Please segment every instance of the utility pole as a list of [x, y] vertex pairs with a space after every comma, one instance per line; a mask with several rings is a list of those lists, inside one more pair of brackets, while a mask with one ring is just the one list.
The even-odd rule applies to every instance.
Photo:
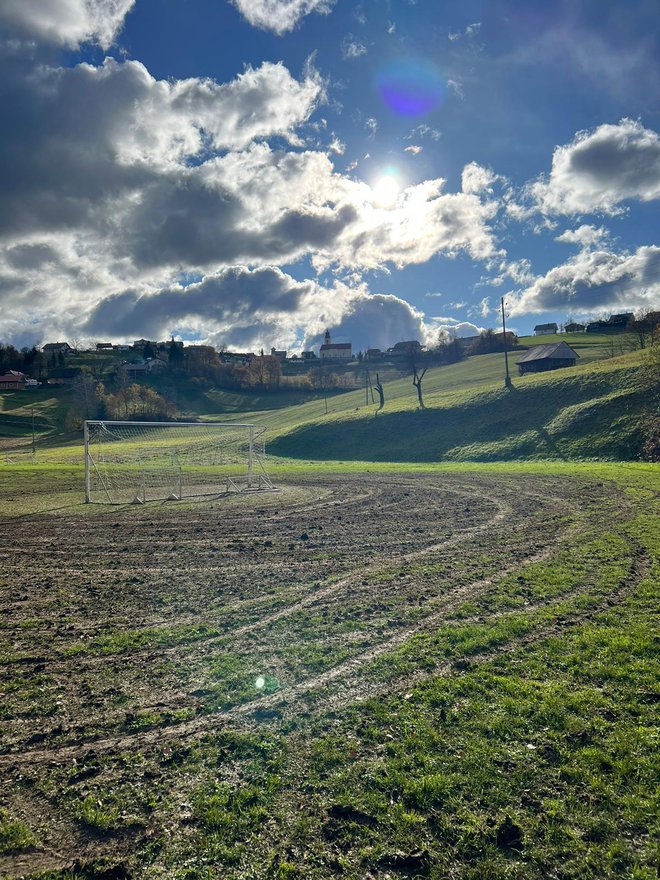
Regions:
[[502, 328], [503, 326], [503, 339], [505, 362], [505, 388], [512, 388], [512, 383], [509, 372], [507, 344], [505, 316], [505, 309], [504, 296], [501, 300]]
[[32, 458], [34, 462], [35, 456], [35, 434], [34, 411], [34, 405], [31, 408], [32, 432]]

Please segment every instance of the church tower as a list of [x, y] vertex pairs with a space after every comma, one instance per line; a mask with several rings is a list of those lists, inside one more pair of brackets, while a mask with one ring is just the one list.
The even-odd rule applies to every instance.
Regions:
[[324, 342], [324, 344], [329, 345], [331, 344], [331, 338], [330, 331], [326, 330]]

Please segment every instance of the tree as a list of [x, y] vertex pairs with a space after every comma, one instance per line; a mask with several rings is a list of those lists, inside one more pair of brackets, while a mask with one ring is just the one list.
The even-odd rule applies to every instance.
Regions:
[[414, 366], [413, 371], [413, 384], [416, 389], [419, 403], [419, 409], [424, 409], [425, 408], [423, 400], [422, 391], [422, 381], [428, 368], [424, 368], [421, 373], [418, 373], [418, 370], [416, 366]]
[[184, 353], [181, 346], [176, 344], [173, 336], [168, 346], [168, 363], [172, 369], [178, 369], [183, 365]]
[[384, 407], [385, 399], [383, 386], [379, 379], [379, 375], [380, 374], [376, 373], [376, 382], [374, 386], [378, 394], [380, 402], [378, 409], [375, 411], [377, 412], [381, 411]]

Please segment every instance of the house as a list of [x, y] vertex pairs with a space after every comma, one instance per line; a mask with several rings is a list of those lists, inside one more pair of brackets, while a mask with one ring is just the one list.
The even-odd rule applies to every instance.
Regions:
[[548, 323], [534, 326], [534, 335], [538, 336], [543, 335], [556, 334], [558, 331], [558, 327], [557, 323]]
[[134, 341], [132, 348], [137, 350], [142, 349], [149, 345], [156, 351], [157, 343], [154, 341], [147, 340], [143, 338]]
[[320, 349], [320, 358], [323, 360], [342, 360], [347, 361], [352, 359], [352, 343], [332, 343], [329, 329], [325, 334], [325, 340]]
[[304, 361], [312, 361], [317, 359], [316, 353], [310, 350], [302, 351], [301, 358]]
[[575, 365], [579, 355], [565, 342], [536, 346], [528, 350], [517, 362], [520, 376], [528, 372], [541, 372]]
[[405, 357], [414, 354], [419, 354], [422, 350], [421, 344], [416, 340], [410, 340], [408, 341], [402, 341], [395, 343], [395, 345], [387, 349], [388, 354], [393, 357]]
[[24, 390], [27, 386], [27, 377], [21, 372], [10, 370], [6, 374], [0, 375], [0, 390], [12, 390], [10, 391]]
[[114, 344], [112, 347], [114, 351], [130, 351], [132, 347], [128, 344]]
[[82, 371], [80, 368], [74, 367], [63, 367], [52, 369], [49, 373], [47, 379], [47, 385], [69, 385], [74, 383], [77, 378], [81, 375]]
[[381, 360], [383, 357], [383, 353], [380, 349], [376, 348], [367, 349], [365, 357], [367, 361]]
[[96, 342], [96, 351], [112, 350], [114, 345], [110, 342]]
[[571, 322], [564, 325], [564, 330], [566, 333], [585, 332], [585, 325], [580, 323]]
[[74, 349], [70, 346], [68, 342], [57, 342], [53, 343], [47, 343], [42, 348], [42, 352], [45, 354], [60, 354], [58, 353], [66, 354], [74, 352]]
[[287, 350], [276, 350], [275, 348], [271, 348], [271, 357], [277, 358], [279, 360], [286, 360], [287, 356]]
[[[221, 363], [226, 364], [232, 364], [244, 366], [248, 366], [256, 356], [252, 353], [223, 351], [218, 354]], [[191, 346], [188, 346], [188, 350], [195, 347]]]
[[608, 329], [611, 329], [608, 322], [599, 320], [587, 324], [586, 329], [586, 333], [600, 333]]
[[158, 358], [149, 358], [143, 361], [135, 363], [126, 363], [121, 366], [122, 371], [129, 377], [137, 377], [151, 373], [162, 371], [167, 368], [167, 364], [162, 360]]
[[634, 314], [630, 311], [629, 313], [611, 314], [607, 322], [610, 327], [614, 327], [624, 329], [634, 322]]

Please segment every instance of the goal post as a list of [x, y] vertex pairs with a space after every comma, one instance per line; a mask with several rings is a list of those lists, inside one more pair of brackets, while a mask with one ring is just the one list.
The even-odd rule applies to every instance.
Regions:
[[231, 422], [144, 422], [89, 420], [84, 422], [85, 502], [108, 503], [142, 503], [152, 500], [177, 500], [191, 497], [268, 489], [274, 488], [266, 470], [264, 426]]

